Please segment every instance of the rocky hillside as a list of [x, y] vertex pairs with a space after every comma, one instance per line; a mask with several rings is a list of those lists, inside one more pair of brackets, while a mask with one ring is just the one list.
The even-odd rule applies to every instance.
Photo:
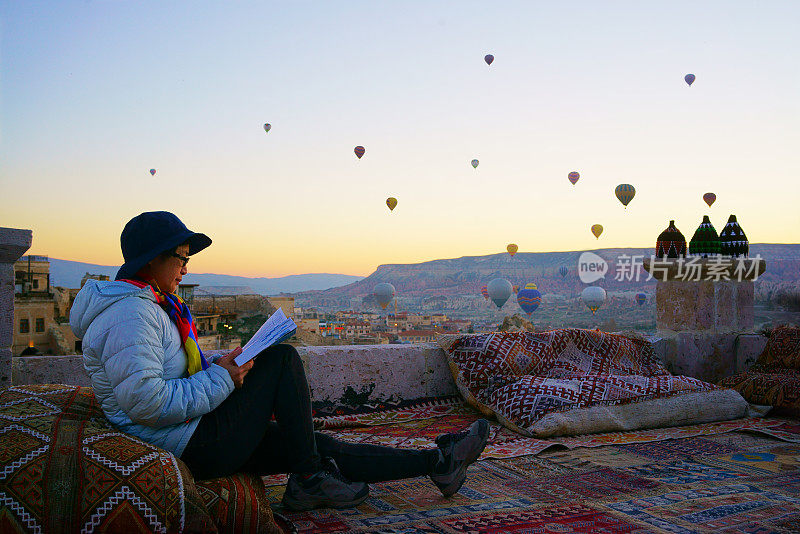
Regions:
[[[317, 301], [338, 300], [361, 297], [371, 293], [373, 287], [379, 282], [390, 282], [404, 297], [423, 297], [467, 295], [477, 294], [488, 281], [497, 277], [508, 278], [513, 284], [522, 286], [529, 282], [535, 282], [542, 292], [574, 294], [584, 287], [577, 275], [577, 264], [582, 251], [534, 253], [518, 253], [512, 257], [508, 253], [437, 260], [416, 264], [392, 264], [379, 266], [373, 274], [357, 282], [323, 291], [306, 292], [295, 295], [300, 301]], [[753, 244], [751, 248], [750, 256], [758, 254], [767, 261], [767, 271], [762, 280], [774, 283], [800, 280], [800, 244]], [[651, 256], [655, 250], [644, 248], [626, 248], [622, 249], [604, 249], [592, 251], [609, 262], [609, 271], [602, 285], [609, 290], [653, 291], [655, 284], [654, 280], [647, 281], [647, 272], [639, 271], [639, 280], [615, 280], [620, 257]], [[562, 277], [557, 270], [563, 265], [569, 269], [568, 275]]]

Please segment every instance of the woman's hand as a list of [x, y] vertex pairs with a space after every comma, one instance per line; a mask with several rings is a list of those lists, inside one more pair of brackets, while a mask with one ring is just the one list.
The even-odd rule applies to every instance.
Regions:
[[237, 365], [234, 360], [242, 351], [242, 347], [238, 347], [231, 352], [219, 358], [215, 363], [228, 370], [236, 388], [242, 387], [244, 378], [253, 366], [255, 360], [251, 360], [241, 366]]

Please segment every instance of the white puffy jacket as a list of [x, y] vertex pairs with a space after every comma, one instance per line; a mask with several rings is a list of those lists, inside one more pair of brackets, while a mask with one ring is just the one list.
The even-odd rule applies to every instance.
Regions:
[[91, 379], [95, 395], [109, 421], [119, 429], [180, 456], [203, 415], [215, 409], [235, 388], [227, 369], [213, 363], [205, 370], [189, 376], [187, 370], [187, 356], [182, 347], [177, 327], [158, 304], [149, 286], [141, 289], [122, 281], [107, 282], [88, 280], [77, 296], [71, 310], [70, 325], [76, 336], [82, 339], [84, 367]]

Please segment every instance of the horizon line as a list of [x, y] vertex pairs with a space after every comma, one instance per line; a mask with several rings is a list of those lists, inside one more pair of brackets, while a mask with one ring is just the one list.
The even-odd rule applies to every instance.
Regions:
[[[219, 275], [250, 279], [259, 279], [276, 280], [296, 276], [316, 275], [347, 276], [365, 278], [371, 275], [324, 272], [310, 272], [290, 274], [272, 277], [266, 276], [250, 276], [208, 272], [191, 272], [186, 275]], [[654, 249], [654, 246], [635, 246], [621, 247], [617, 246], [582, 250], [561, 250], [539, 251], [519, 251], [514, 254], [545, 254], [589, 252], [594, 251], [628, 249]], [[488, 254], [469, 255], [447, 258], [438, 258], [410, 263], [382, 263], [377, 265], [372, 272], [376, 272], [379, 267], [389, 265], [416, 265], [438, 261], [455, 260], [459, 259], [507, 255], [509, 252], [497, 252]], [[27, 253], [20, 258], [27, 256], [42, 256], [56, 260], [110, 268], [118, 268], [118, 265], [108, 265], [92, 263], [84, 261], [52, 257], [44, 254]], [[759, 242], [757, 243], [749, 243], [750, 246], [757, 245], [800, 245], [800, 243], [787, 243]]]

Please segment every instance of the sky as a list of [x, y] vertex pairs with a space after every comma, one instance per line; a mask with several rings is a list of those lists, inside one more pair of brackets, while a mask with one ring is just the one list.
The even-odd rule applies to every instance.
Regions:
[[[379, 265], [498, 253], [514, 242], [523, 253], [616, 247], [651, 247], [672, 218], [688, 240], [706, 213], [719, 232], [733, 213], [752, 242], [800, 243], [800, 30], [799, 1], [576, 2], [362, 1], [276, 2], [0, 1], [0, 226], [33, 229], [33, 254], [106, 265], [122, 264], [119, 235], [127, 220], [144, 211], [170, 210], [192, 229], [208, 234], [215, 243], [192, 260], [191, 271], [270, 277], [317, 272], [369, 275]], [[637, 194], [626, 209], [614, 196], [615, 186], [632, 183]], [[710, 209], [701, 198], [709, 190], [718, 196]], [[589, 231], [596, 222], [605, 228], [598, 240]], [[566, 178], [571, 170], [582, 175], [575, 187]], [[389, 195], [399, 200], [392, 213], [384, 204]], [[367, 150], [359, 161], [352, 150], [358, 144]], [[697, 75], [692, 87], [683, 82], [687, 72]]]

